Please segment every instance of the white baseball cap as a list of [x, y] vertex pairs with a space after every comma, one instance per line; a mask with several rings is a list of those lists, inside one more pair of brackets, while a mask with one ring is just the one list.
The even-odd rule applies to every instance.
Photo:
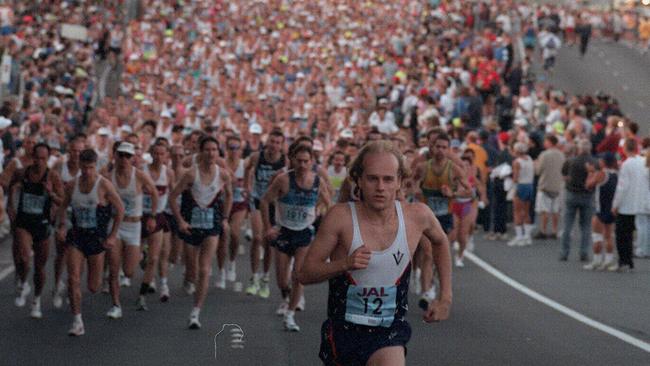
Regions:
[[97, 132], [98, 135], [102, 136], [106, 136], [110, 135], [110, 132], [108, 128], [104, 127], [100, 127]]
[[353, 132], [349, 129], [343, 129], [340, 135], [343, 138], [353, 138], [354, 136]]
[[163, 110], [161, 113], [160, 117], [163, 118], [171, 118], [172, 116], [169, 110]]
[[12, 121], [9, 119], [4, 117], [0, 117], [0, 129], [3, 129], [7, 128], [12, 125]]
[[117, 149], [118, 154], [119, 153], [126, 153], [131, 155], [135, 155], [135, 149], [134, 145], [128, 142], [121, 142]]
[[251, 125], [249, 129], [249, 132], [253, 134], [262, 134], [262, 126], [257, 123], [255, 123]]

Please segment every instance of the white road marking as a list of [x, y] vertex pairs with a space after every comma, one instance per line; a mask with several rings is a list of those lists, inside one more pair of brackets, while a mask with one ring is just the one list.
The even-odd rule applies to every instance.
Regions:
[[484, 261], [473, 253], [466, 252], [465, 257], [478, 266], [507, 285], [524, 294], [574, 319], [586, 325], [601, 331], [619, 339], [646, 352], [650, 353], [650, 344], [618, 330], [605, 324], [601, 323], [582, 314], [551, 299], [531, 289], [511, 278]]
[[14, 266], [12, 265], [0, 271], [0, 281], [2, 280], [14, 272]]

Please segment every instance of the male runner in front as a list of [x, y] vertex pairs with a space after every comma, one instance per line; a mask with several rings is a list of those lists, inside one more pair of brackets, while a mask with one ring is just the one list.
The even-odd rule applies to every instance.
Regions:
[[[295, 273], [301, 267], [309, 245], [313, 239], [314, 229], [313, 224], [317, 216], [316, 207], [321, 202], [329, 208], [329, 194], [325, 184], [320, 184], [320, 177], [313, 170], [313, 153], [310, 147], [304, 146], [297, 146], [291, 153], [292, 170], [280, 174], [273, 180], [261, 202], [260, 209], [262, 213], [267, 240], [278, 250], [278, 284], [281, 289], [283, 300], [287, 305], [284, 320], [285, 329], [291, 331], [300, 331], [299, 327], [295, 322], [294, 317], [295, 311], [303, 294], [303, 286], [297, 281]], [[277, 226], [273, 226], [270, 219], [269, 208], [274, 201], [278, 209]], [[295, 260], [290, 289], [287, 269], [292, 256]]]
[[[50, 221], [52, 214], [52, 207], [61, 204], [63, 197], [63, 187], [59, 174], [47, 168], [47, 164], [50, 154], [50, 147], [44, 143], [39, 143], [34, 146], [32, 151], [33, 163], [24, 170], [22, 180], [12, 187], [10, 206], [9, 212], [15, 227], [14, 238], [18, 250], [21, 266], [16, 266], [17, 275], [22, 283], [26, 283], [29, 270], [29, 263], [32, 250], [34, 254], [34, 299], [32, 304], [31, 313], [31, 318], [41, 318], [41, 295], [45, 282], [45, 267], [49, 253]], [[20, 307], [24, 306], [26, 298], [23, 290], [16, 299], [15, 304]]]
[[451, 281], [451, 259], [447, 238], [431, 210], [421, 203], [401, 203], [395, 200], [403, 178], [407, 174], [403, 156], [387, 141], [368, 143], [360, 152], [351, 166], [350, 175], [359, 189], [360, 201], [335, 205], [327, 214], [299, 272], [298, 277], [301, 283], [308, 284], [329, 280], [328, 319], [323, 323], [320, 356], [326, 365], [344, 364], [349, 365], [405, 365], [406, 344], [410, 338], [411, 329], [406, 320], [410, 263], [422, 235], [426, 236], [434, 246], [441, 248], [440, 275], [440, 299], [431, 302], [424, 317], [425, 322], [438, 321], [448, 318], [452, 298]]
[[[177, 222], [180, 236], [191, 248], [187, 257], [188, 261], [198, 262], [199, 273], [194, 300], [194, 305], [189, 317], [189, 329], [200, 329], [199, 315], [207, 294], [212, 259], [224, 227], [228, 225], [228, 220], [232, 206], [232, 188], [230, 175], [227, 170], [219, 167], [216, 162], [219, 157], [218, 142], [214, 137], [204, 137], [199, 144], [201, 159], [181, 177], [179, 181], [170, 194], [169, 202]], [[176, 199], [182, 192], [182, 198], [180, 208]], [[222, 205], [219, 201], [219, 195], [222, 191], [224, 196]]]
[[[119, 226], [124, 216], [124, 206], [112, 183], [108, 180], [97, 174], [97, 153], [91, 149], [86, 149], [80, 153], [80, 169], [81, 175], [67, 184], [65, 188], [65, 197], [58, 211], [59, 225], [57, 234], [58, 240], [65, 241], [69, 246], [67, 257], [68, 281], [68, 290], [70, 305], [74, 319], [68, 335], [81, 336], [85, 331], [81, 315], [81, 291], [80, 284], [84, 258], [87, 260], [88, 276], [88, 288], [90, 292], [94, 293], [100, 290], [104, 265], [104, 250], [116, 246]], [[66, 235], [66, 227], [65, 220], [68, 206], [72, 208], [71, 220], [72, 226]], [[112, 230], [108, 233], [108, 225], [111, 218], [114, 224]]]
[[[260, 201], [267, 189], [271, 179], [278, 171], [286, 167], [287, 163], [283, 151], [285, 138], [281, 130], [272, 130], [269, 135], [262, 151], [252, 154], [246, 165], [245, 184], [249, 187], [246, 191], [250, 193], [251, 201], [251, 212], [250, 217], [253, 234], [251, 253], [251, 268], [253, 276], [246, 290], [247, 294], [268, 298], [270, 294], [268, 273], [270, 269], [272, 256], [268, 243], [263, 236], [263, 224], [260, 209]], [[259, 273], [260, 251], [264, 249], [263, 274]]]

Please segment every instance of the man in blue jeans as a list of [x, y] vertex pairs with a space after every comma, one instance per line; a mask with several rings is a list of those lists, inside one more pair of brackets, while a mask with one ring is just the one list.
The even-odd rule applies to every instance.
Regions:
[[580, 251], [580, 261], [584, 262], [588, 260], [588, 253], [591, 246], [591, 221], [594, 209], [593, 204], [594, 196], [594, 192], [586, 189], [585, 183], [588, 175], [587, 164], [595, 165], [595, 162], [591, 155], [591, 144], [589, 140], [585, 139], [580, 139], [577, 144], [578, 152], [577, 156], [566, 161], [562, 168], [562, 173], [566, 180], [565, 193], [564, 228], [561, 239], [562, 246], [559, 261], [567, 261], [569, 256], [571, 235], [576, 215], [579, 214], [579, 220], [581, 240]]

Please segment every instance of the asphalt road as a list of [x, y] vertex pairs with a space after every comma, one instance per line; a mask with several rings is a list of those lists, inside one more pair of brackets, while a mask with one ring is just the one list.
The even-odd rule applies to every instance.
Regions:
[[647, 135], [650, 131], [650, 58], [646, 55], [641, 55], [639, 51], [624, 44], [595, 39], [591, 42], [585, 57], [581, 59], [577, 46], [562, 48], [559, 53], [554, 71], [548, 80], [552, 85], [573, 94], [595, 94], [598, 90], [617, 98], [624, 113], [640, 125], [642, 134]]
[[[108, 295], [84, 293], [83, 307], [86, 335], [77, 339], [65, 335], [72, 319], [67, 309], [57, 310], [52, 307], [49, 292], [44, 297], [44, 319], [30, 320], [28, 307], [16, 308], [13, 304], [14, 293], [11, 275], [0, 282], [0, 332], [0, 365], [167, 365], [182, 364], [217, 365], [318, 365], [319, 330], [326, 313], [327, 285], [309, 287], [306, 294], [308, 308], [295, 318], [303, 330], [299, 333], [286, 333], [274, 311], [280, 297], [274, 288], [269, 301], [228, 290], [211, 289], [202, 316], [203, 327], [199, 332], [185, 329], [192, 299], [181, 290], [182, 268], [176, 267], [171, 277], [172, 299], [166, 304], [158, 303], [156, 294], [149, 297], [150, 312], [135, 311], [136, 285], [123, 291], [124, 318], [116, 321], [105, 318], [104, 314], [111, 304]], [[647, 365], [650, 354], [572, 319], [514, 290], [466, 260], [466, 267], [454, 270], [454, 301], [452, 315], [448, 321], [432, 326], [421, 321], [422, 312], [413, 304], [408, 315], [414, 334], [408, 346], [407, 362], [411, 365], [556, 365], [560, 364], [583, 365]], [[637, 260], [637, 272], [629, 274], [584, 272], [579, 261], [560, 263], [556, 260], [557, 244], [548, 242], [525, 248], [507, 248], [504, 243], [488, 242], [478, 239], [476, 254], [525, 285], [594, 319], [616, 328], [646, 342], [650, 342], [650, 260]], [[230, 326], [217, 336], [225, 324], [236, 324], [244, 333], [244, 348], [232, 348]], [[239, 278], [247, 277], [246, 256], [238, 259]], [[1, 249], [6, 259], [8, 247], [6, 241]], [[417, 299], [412, 295], [411, 304]]]

